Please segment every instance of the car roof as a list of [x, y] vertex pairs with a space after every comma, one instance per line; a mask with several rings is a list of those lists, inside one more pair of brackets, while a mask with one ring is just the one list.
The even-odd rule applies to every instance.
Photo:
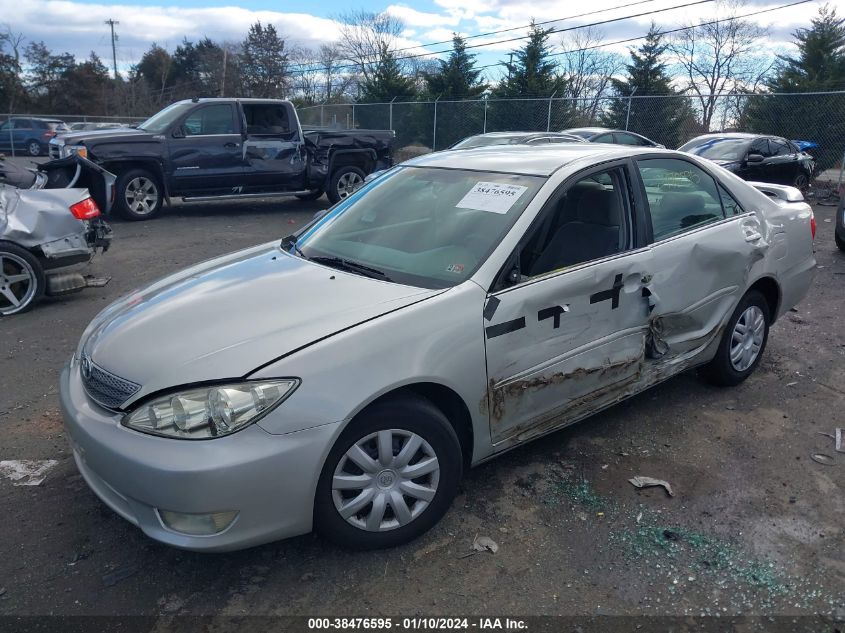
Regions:
[[542, 137], [549, 136], [570, 136], [569, 133], [549, 131], [499, 131], [495, 132], [492, 132], [474, 135], [466, 138], [477, 138], [481, 137], [486, 138], [512, 138], [538, 136]]
[[457, 150], [448, 150], [431, 153], [406, 161], [403, 165], [418, 167], [429, 167], [470, 170], [539, 176], [549, 176], [562, 167], [577, 160], [591, 158], [599, 161], [652, 152], [666, 153], [667, 150], [634, 146], [582, 143], [533, 145], [499, 145]]
[[774, 135], [766, 135], [753, 133], [733, 132], [726, 132], [724, 133], [713, 133], [696, 136], [688, 142], [695, 140], [702, 139], [728, 138], [745, 139], [750, 140], [758, 138], [768, 138]]
[[563, 130], [562, 129], [562, 133], [577, 133], [584, 132], [597, 134], [600, 133], [614, 131], [610, 128], [600, 127], [579, 127], [577, 128], [571, 128]]

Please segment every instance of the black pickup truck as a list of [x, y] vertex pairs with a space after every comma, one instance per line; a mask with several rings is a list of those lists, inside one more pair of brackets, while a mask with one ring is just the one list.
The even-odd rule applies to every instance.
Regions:
[[394, 132], [385, 130], [302, 130], [294, 107], [289, 101], [257, 99], [206, 98], [175, 102], [136, 127], [63, 134], [50, 142], [52, 158], [62, 158], [75, 154], [83, 155], [116, 175], [114, 208], [127, 219], [142, 220], [154, 217], [169, 198], [180, 197], [186, 200], [236, 199], [294, 195], [304, 199], [316, 199], [325, 193], [333, 204], [352, 193], [369, 173], [391, 167]]

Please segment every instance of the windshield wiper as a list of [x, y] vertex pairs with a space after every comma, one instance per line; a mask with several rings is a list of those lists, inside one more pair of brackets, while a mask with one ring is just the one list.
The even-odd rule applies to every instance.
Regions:
[[310, 258], [311, 261], [323, 264], [350, 272], [357, 273], [372, 278], [380, 279], [386, 281], [392, 281], [388, 275], [383, 271], [357, 262], [334, 256], [315, 256]]

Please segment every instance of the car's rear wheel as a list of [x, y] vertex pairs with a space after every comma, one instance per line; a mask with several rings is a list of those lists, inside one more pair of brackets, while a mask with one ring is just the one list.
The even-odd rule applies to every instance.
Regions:
[[37, 259], [26, 250], [16, 245], [8, 243], [0, 243], [0, 315], [9, 315], [21, 313], [31, 309], [44, 294], [46, 282], [43, 268]]
[[124, 218], [137, 221], [150, 219], [156, 216], [161, 209], [163, 202], [163, 191], [157, 178], [147, 170], [141, 169], [131, 169], [119, 174], [116, 183], [116, 208]]
[[359, 168], [350, 165], [339, 167], [332, 175], [327, 193], [329, 200], [334, 204], [347, 197], [353, 193], [364, 184], [365, 176], [365, 172]]
[[304, 194], [297, 194], [296, 197], [301, 200], [307, 201], [314, 200], [318, 199], [325, 193], [323, 189], [316, 189]]
[[769, 306], [764, 296], [758, 290], [751, 290], [742, 299], [735, 310], [724, 333], [716, 354], [712, 361], [702, 368], [702, 373], [706, 379], [714, 384], [725, 386], [733, 386], [739, 384], [751, 375], [761, 360], [767, 342], [770, 319]]
[[36, 157], [41, 155], [42, 151], [41, 145], [38, 141], [34, 140], [29, 140], [26, 145], [27, 153], [31, 156]]
[[396, 546], [416, 538], [432, 527], [444, 515], [455, 496], [462, 473], [462, 453], [455, 431], [441, 411], [422, 398], [408, 397], [377, 403], [366, 410], [345, 429], [333, 447], [324, 465], [317, 488], [314, 508], [315, 528], [324, 536], [340, 545], [357, 549], [372, 549]]

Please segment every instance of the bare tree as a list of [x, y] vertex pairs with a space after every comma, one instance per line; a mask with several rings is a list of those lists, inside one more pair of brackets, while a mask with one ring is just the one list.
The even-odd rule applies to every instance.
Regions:
[[398, 18], [387, 13], [375, 13], [362, 10], [355, 10], [340, 15], [336, 18], [340, 24], [340, 38], [337, 46], [344, 59], [354, 64], [363, 81], [371, 81], [374, 70], [382, 59], [385, 52], [393, 52], [395, 43], [404, 29], [404, 23]]
[[714, 116], [719, 108], [728, 103], [726, 96], [745, 92], [757, 85], [772, 67], [772, 60], [759, 52], [761, 40], [768, 34], [768, 30], [752, 22], [735, 18], [744, 0], [722, 0], [717, 7], [726, 12], [726, 17], [712, 23], [699, 26], [690, 26], [676, 35], [669, 48], [683, 73], [686, 90], [695, 96], [701, 108], [701, 123], [705, 129], [709, 129]]
[[[3, 93], [9, 112], [14, 112], [17, 104], [18, 96], [24, 91], [21, 82], [21, 54], [25, 37], [22, 33], [13, 31], [11, 25], [4, 24], [0, 33], [0, 93]], [[8, 48], [9, 54], [5, 53]]]
[[593, 123], [597, 118], [602, 99], [610, 92], [610, 79], [625, 66], [619, 55], [603, 51], [598, 47], [603, 39], [603, 34], [592, 26], [581, 30], [573, 31], [571, 35], [563, 37], [561, 41], [562, 52], [560, 66], [562, 75], [566, 82], [565, 96], [575, 100], [576, 114], [583, 120], [583, 124]]

